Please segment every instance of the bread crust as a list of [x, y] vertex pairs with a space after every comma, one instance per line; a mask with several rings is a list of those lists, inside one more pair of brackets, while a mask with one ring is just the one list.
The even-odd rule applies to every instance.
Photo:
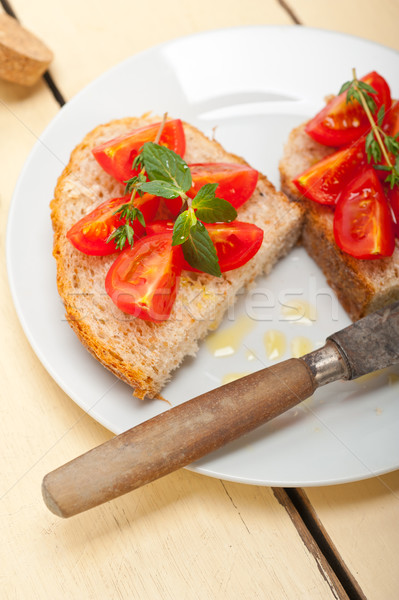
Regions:
[[[258, 254], [246, 264], [217, 278], [208, 275], [183, 272], [176, 301], [169, 320], [157, 323], [147, 322], [123, 313], [117, 309], [105, 292], [104, 283], [106, 274], [116, 255], [100, 257], [85, 255], [74, 248], [66, 238], [66, 231], [80, 218], [106, 199], [123, 195], [123, 187], [100, 168], [91, 153], [93, 147], [116, 136], [149, 123], [160, 121], [160, 117], [146, 115], [139, 118], [132, 117], [115, 120], [97, 127], [86, 135], [73, 151], [68, 164], [58, 180], [51, 206], [51, 215], [54, 233], [53, 253], [57, 264], [57, 286], [65, 307], [67, 320], [84, 346], [111, 372], [134, 388], [137, 397], [156, 397], [186, 355], [194, 356], [198, 349], [198, 342], [211, 330], [216, 328], [241, 288], [247, 286], [260, 274], [269, 271], [277, 260], [286, 254], [297, 241], [301, 230], [304, 212], [302, 207], [292, 203], [261, 174], [254, 195], [238, 211], [238, 219], [256, 224], [265, 230], [264, 240]], [[246, 164], [242, 158], [226, 152], [218, 142], [209, 139], [201, 132], [184, 122], [187, 146], [185, 157], [186, 162], [229, 162]]]
[[317, 143], [305, 133], [305, 123], [292, 131], [286, 143], [280, 165], [281, 189], [293, 200], [304, 206], [306, 210], [302, 235], [302, 243], [309, 254], [316, 262], [322, 270], [340, 302], [352, 320], [356, 320], [394, 301], [399, 299], [399, 246], [398, 239], [392, 257], [370, 260], [357, 259], [343, 252], [336, 244], [333, 231], [333, 211], [330, 207], [318, 204], [302, 196], [292, 181], [297, 176], [326, 156], [333, 153], [335, 149]]

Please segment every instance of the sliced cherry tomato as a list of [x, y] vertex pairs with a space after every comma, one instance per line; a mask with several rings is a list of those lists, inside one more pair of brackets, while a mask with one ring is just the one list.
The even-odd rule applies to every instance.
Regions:
[[244, 164], [230, 163], [198, 163], [189, 165], [192, 176], [193, 183], [190, 189], [186, 194], [193, 199], [202, 186], [209, 183], [219, 183], [216, 192], [216, 196], [230, 202], [235, 208], [239, 208], [243, 204], [251, 197], [255, 189], [258, 179], [258, 171]]
[[382, 185], [373, 169], [371, 167], [348, 184], [341, 194], [335, 209], [334, 220], [334, 233], [336, 242], [341, 249], [356, 258], [371, 259], [392, 255], [395, 245], [392, 216]]
[[[324, 145], [337, 147], [349, 144], [353, 142], [366, 133], [370, 128], [370, 124], [363, 108], [359, 102], [355, 100], [348, 103], [346, 101], [346, 92], [335, 97], [312, 119], [306, 124], [305, 131], [315, 140]], [[391, 98], [390, 89], [384, 78], [374, 71], [372, 71], [360, 80], [372, 86], [377, 93], [372, 95], [376, 105], [375, 116], [383, 104], [387, 114], [391, 107]]]
[[339, 194], [348, 182], [355, 176], [365, 169], [367, 163], [367, 159], [365, 149], [365, 140], [362, 138], [352, 146], [337, 151], [318, 162], [296, 178], [293, 182], [302, 194], [308, 198], [322, 204], [333, 205], [336, 203]]
[[[216, 249], [221, 273], [238, 268], [248, 262], [258, 251], [262, 243], [264, 234], [263, 230], [253, 224], [236, 221], [228, 223], [222, 223], [204, 224]], [[167, 231], [172, 232], [174, 223], [171, 221], [155, 221], [147, 227], [147, 235], [152, 235]], [[182, 268], [189, 271], [200, 272], [194, 268], [182, 257]]]
[[394, 138], [399, 132], [399, 100], [396, 100], [392, 105], [391, 109], [387, 116], [386, 122], [383, 128], [386, 133]]
[[[253, 224], [236, 221], [229, 223], [214, 223], [205, 225], [206, 228], [216, 249], [221, 272], [224, 272], [238, 268], [248, 262], [258, 251], [262, 243], [264, 234], [262, 229]], [[195, 271], [193, 267], [190, 266], [190, 270]]]
[[146, 193], [141, 196], [137, 195], [134, 200], [134, 206], [139, 209], [142, 213], [146, 224], [152, 221], [155, 217], [159, 207], [160, 202], [160, 198]]
[[386, 190], [386, 194], [390, 203], [394, 218], [394, 229], [396, 237], [399, 238], [399, 188], [396, 184], [392, 190], [389, 186]]
[[174, 225], [174, 221], [168, 220], [157, 220], [149, 223], [146, 229], [147, 236], [157, 235], [161, 233], [172, 233]]
[[[392, 105], [391, 110], [387, 116], [387, 120], [383, 127], [383, 129], [388, 136], [394, 137], [399, 134], [399, 101], [397, 101]], [[383, 170], [377, 169], [376, 171], [378, 176], [380, 180], [384, 182], [387, 176], [387, 172]], [[389, 157], [391, 165], [395, 163], [396, 158], [393, 153], [388, 152]], [[382, 156], [378, 164], [382, 165], [387, 166], [387, 162], [384, 156]], [[374, 165], [376, 164], [374, 160], [371, 160], [371, 164]]]
[[[161, 123], [155, 123], [135, 130], [108, 141], [94, 148], [92, 152], [95, 158], [104, 170], [121, 182], [125, 182], [135, 175], [137, 175], [137, 170], [132, 170], [132, 164], [134, 159], [137, 155], [145, 142], [154, 141], [160, 127]], [[183, 156], [185, 151], [185, 136], [183, 126], [180, 119], [167, 121], [164, 126], [159, 141], [160, 145], [166, 146], [181, 156]]]
[[121, 253], [108, 271], [105, 282], [105, 287], [108, 294], [119, 309], [142, 319], [156, 322], [168, 319], [175, 301], [181, 272], [180, 249], [172, 246], [170, 233], [144, 237], [131, 248], [126, 249]]
[[[96, 208], [73, 225], [66, 235], [69, 240], [77, 249], [86, 254], [99, 256], [112, 254], [117, 251], [114, 241], [106, 242], [110, 235], [121, 225], [125, 224], [125, 219], [120, 218], [119, 214], [114, 214], [118, 208], [130, 200], [130, 195], [117, 198], [105, 201]], [[159, 198], [144, 193], [143, 197], [137, 197], [135, 201], [135, 206], [140, 209], [146, 222], [154, 218], [156, 212], [159, 204]], [[133, 226], [136, 240], [145, 235], [145, 229], [136, 218]]]
[[[209, 183], [219, 183], [216, 192], [216, 196], [230, 202], [236, 209], [243, 204], [251, 197], [255, 189], [258, 178], [258, 171], [252, 168], [242, 164], [232, 163], [196, 163], [189, 166], [192, 176], [192, 187], [188, 190], [187, 195], [192, 198], [196, 195], [202, 186]], [[166, 200], [167, 205], [173, 214], [177, 215], [181, 208], [181, 198]]]

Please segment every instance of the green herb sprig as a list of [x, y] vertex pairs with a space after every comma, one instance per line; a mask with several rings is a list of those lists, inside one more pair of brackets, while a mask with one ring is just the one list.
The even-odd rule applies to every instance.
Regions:
[[[338, 94], [340, 94], [347, 91], [346, 102], [351, 102], [355, 101], [359, 102], [362, 106], [370, 123], [371, 129], [366, 138], [365, 146], [368, 160], [369, 162], [374, 161], [373, 167], [378, 170], [387, 171], [387, 176], [385, 182], [389, 184], [392, 189], [395, 185], [399, 185], [399, 134], [393, 137], [388, 135], [383, 129], [383, 123], [385, 115], [385, 108], [383, 104], [378, 111], [375, 119], [372, 113], [375, 113], [377, 106], [373, 97], [377, 92], [373, 87], [366, 83], [357, 79], [356, 70], [353, 68], [353, 79], [343, 84]], [[380, 164], [384, 158], [386, 164]], [[389, 154], [393, 155], [393, 163]]]
[[172, 246], [181, 245], [185, 259], [192, 267], [220, 278], [221, 272], [215, 247], [203, 223], [228, 222], [235, 220], [237, 213], [234, 207], [227, 201], [216, 196], [217, 184], [207, 184], [201, 187], [193, 200], [186, 194], [192, 185], [192, 177], [189, 167], [180, 156], [168, 148], [158, 143], [167, 116], [165, 116], [154, 142], [146, 142], [133, 161], [132, 167], [138, 174], [126, 181], [125, 194], [131, 194], [130, 201], [124, 204], [114, 213], [125, 219], [125, 223], [117, 228], [106, 241], [114, 240], [118, 249], [123, 249], [127, 243], [132, 247], [134, 243], [134, 233], [133, 224], [136, 219], [145, 227], [145, 220], [141, 211], [133, 205], [137, 195], [141, 196], [145, 193], [169, 199], [181, 197], [182, 209], [175, 222], [172, 235]]
[[237, 213], [234, 207], [226, 200], [216, 197], [216, 189], [218, 184], [207, 184], [201, 187], [193, 200], [186, 194], [192, 185], [192, 179], [190, 169], [183, 159], [170, 149], [148, 141], [142, 148], [142, 159], [149, 181], [136, 184], [136, 190], [169, 199], [181, 197], [182, 201], [182, 210], [178, 216], [174, 225], [172, 237], [172, 245], [182, 245], [184, 257], [191, 266], [201, 271], [220, 277], [221, 273], [215, 247], [203, 223], [230, 222], [236, 218]]
[[[117, 249], [122, 250], [125, 246], [127, 241], [131, 248], [134, 244], [134, 221], [138, 220], [144, 228], [145, 226], [145, 220], [143, 214], [134, 204], [136, 195], [142, 196], [143, 192], [139, 188], [140, 184], [147, 181], [146, 172], [141, 149], [132, 162], [132, 170], [139, 171], [137, 176], [135, 175], [125, 182], [125, 195], [130, 194], [130, 200], [119, 207], [114, 213], [114, 215], [119, 214], [120, 218], [124, 218], [125, 222], [115, 230], [107, 239], [107, 243], [114, 240]], [[167, 114], [164, 114], [163, 119], [157, 132], [154, 142], [157, 143], [159, 141], [166, 122]]]
[[122, 250], [125, 246], [127, 241], [132, 248], [134, 244], [134, 221], [137, 220], [145, 227], [145, 220], [143, 214], [139, 208], [135, 207], [134, 202], [136, 196], [138, 192], [138, 187], [142, 181], [146, 181], [146, 178], [144, 168], [143, 167], [139, 174], [126, 182], [125, 191], [125, 195], [131, 193], [130, 200], [119, 207], [113, 214], [125, 219], [124, 223], [114, 230], [107, 240], [107, 243], [114, 240], [117, 249]]
[[133, 224], [136, 219], [145, 227], [145, 220], [141, 211], [129, 202], [129, 203], [124, 204], [113, 214], [120, 214], [120, 217], [125, 219], [125, 223], [117, 228], [109, 237], [106, 242], [109, 242], [114, 239], [116, 248], [122, 250], [125, 246], [127, 241], [132, 248], [134, 244], [134, 233]]

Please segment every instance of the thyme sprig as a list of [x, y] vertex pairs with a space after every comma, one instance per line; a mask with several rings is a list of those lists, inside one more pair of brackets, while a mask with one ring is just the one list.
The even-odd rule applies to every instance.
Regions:
[[181, 197], [182, 208], [175, 222], [172, 237], [172, 246], [181, 245], [185, 259], [192, 267], [215, 276], [222, 276], [216, 250], [207, 230], [203, 223], [230, 222], [236, 218], [237, 212], [229, 202], [216, 196], [217, 184], [206, 184], [200, 188], [195, 197], [191, 198], [187, 193], [192, 185], [192, 177], [189, 167], [180, 156], [165, 146], [158, 144], [166, 117], [165, 116], [154, 142], [145, 142], [131, 164], [136, 174], [126, 182], [125, 194], [130, 194], [130, 199], [114, 212], [126, 221], [114, 231], [107, 241], [114, 240], [118, 249], [123, 249], [127, 243], [132, 247], [134, 243], [134, 223], [136, 219], [145, 227], [144, 215], [134, 203], [138, 194], [141, 198], [145, 193], [169, 199]]
[[[145, 227], [145, 221], [143, 213], [134, 204], [137, 193], [141, 198], [144, 194], [140, 189], [140, 185], [147, 181], [146, 172], [142, 154], [142, 147], [139, 152], [134, 158], [131, 169], [138, 173], [125, 182], [125, 188], [124, 195], [130, 194], [130, 198], [128, 202], [120, 206], [114, 213], [114, 215], [119, 214], [120, 218], [126, 221], [116, 229], [113, 232], [107, 239], [107, 243], [114, 240], [117, 249], [122, 250], [125, 246], [127, 242], [132, 248], [134, 244], [134, 220], [139, 221], [142, 226]], [[165, 113], [155, 138], [154, 143], [158, 143], [162, 134], [166, 122], [167, 114]]]
[[122, 205], [114, 214], [120, 214], [120, 218], [125, 218], [125, 223], [118, 227], [107, 239], [107, 243], [115, 239], [115, 245], [117, 249], [122, 250], [125, 246], [127, 242], [132, 248], [134, 244], [134, 230], [133, 225], [135, 220], [138, 220], [145, 228], [145, 220], [143, 214], [139, 209], [129, 202]]
[[378, 170], [387, 171], [387, 176], [385, 182], [390, 185], [391, 189], [396, 185], [399, 185], [399, 134], [393, 137], [387, 134], [383, 128], [386, 107], [383, 104], [379, 109], [375, 119], [374, 117], [377, 107], [377, 105], [373, 96], [377, 93], [375, 89], [365, 82], [358, 80], [355, 69], [352, 70], [353, 79], [343, 84], [339, 93], [346, 92], [346, 102], [351, 102], [356, 101], [360, 103], [364, 110], [371, 127], [370, 131], [366, 137], [365, 147], [367, 156], [369, 162], [374, 161], [373, 167]]

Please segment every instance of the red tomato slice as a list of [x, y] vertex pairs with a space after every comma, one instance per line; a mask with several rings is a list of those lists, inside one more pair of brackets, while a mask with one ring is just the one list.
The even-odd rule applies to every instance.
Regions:
[[[320, 143], [329, 146], [340, 146], [349, 144], [365, 134], [371, 128], [363, 107], [355, 100], [346, 104], [346, 92], [334, 97], [315, 117], [308, 122], [305, 128], [306, 132], [315, 140]], [[384, 78], [380, 76], [377, 72], [373, 71], [360, 80], [367, 83], [373, 87], [377, 93], [372, 95], [377, 105], [375, 115], [383, 104], [385, 108], [385, 113], [389, 111], [391, 107], [391, 98], [390, 89]]]
[[[215, 246], [219, 262], [221, 273], [238, 268], [248, 262], [258, 251], [262, 243], [264, 231], [255, 225], [248, 223], [235, 221], [230, 223], [222, 223], [204, 224]], [[174, 223], [170, 221], [155, 221], [146, 228], [147, 234], [149, 236], [167, 231], [172, 232]], [[182, 257], [182, 269], [194, 272], [200, 272], [194, 268]]]
[[293, 182], [302, 194], [308, 198], [322, 204], [334, 205], [340, 192], [351, 179], [362, 171], [367, 163], [367, 159], [365, 149], [365, 140], [362, 138], [352, 146], [339, 150], [323, 159], [297, 177]]
[[[216, 249], [221, 272], [224, 272], [238, 268], [248, 262], [258, 251], [262, 243], [264, 234], [263, 230], [253, 224], [237, 221], [229, 223], [214, 223], [205, 225], [207, 230]], [[195, 269], [188, 264], [185, 268], [195, 271]]]
[[134, 206], [139, 209], [142, 213], [144, 217], [146, 224], [150, 222], [154, 219], [159, 207], [160, 202], [160, 198], [149, 194], [145, 193], [141, 196], [137, 195], [134, 199]]
[[[383, 127], [383, 129], [387, 135], [394, 137], [399, 134], [399, 101], [397, 101], [392, 105], [391, 110], [387, 116], [387, 119]], [[384, 182], [388, 174], [385, 170], [376, 170], [378, 176], [382, 182]], [[388, 153], [391, 164], [395, 164], [396, 157], [392, 153]], [[382, 156], [379, 164], [386, 166], [387, 162], [384, 156]], [[374, 160], [370, 160], [372, 165], [376, 164]]]
[[157, 234], [172, 232], [174, 225], [174, 221], [168, 220], [159, 220], [151, 222], [147, 225], [146, 230], [147, 236], [159, 235]]
[[357, 258], [372, 259], [392, 255], [395, 245], [392, 216], [381, 183], [372, 167], [353, 180], [343, 191], [336, 206], [334, 217], [334, 233], [336, 242], [343, 251]]
[[394, 138], [399, 132], [399, 100], [396, 100], [392, 105], [391, 109], [387, 116], [386, 122], [383, 128], [386, 133]]
[[399, 188], [396, 184], [393, 189], [387, 188], [386, 190], [386, 194], [390, 203], [391, 208], [394, 218], [394, 229], [396, 237], [399, 238]]
[[[258, 178], [258, 171], [252, 168], [242, 164], [232, 163], [198, 163], [189, 165], [192, 176], [192, 186], [186, 194], [193, 199], [202, 186], [209, 183], [219, 183], [216, 192], [216, 196], [230, 202], [236, 209], [243, 204], [251, 197], [255, 189]], [[173, 214], [177, 215], [181, 208], [181, 198], [166, 200], [167, 205]]]
[[[100, 256], [112, 254], [117, 251], [114, 240], [107, 243], [109, 236], [121, 225], [125, 224], [125, 219], [121, 219], [119, 215], [113, 213], [121, 206], [130, 201], [130, 195], [117, 198], [105, 201], [73, 225], [66, 235], [69, 240], [77, 249], [86, 254]], [[159, 198], [146, 194], [141, 197], [137, 197], [135, 201], [135, 206], [140, 209], [146, 222], [154, 217], [159, 204]], [[134, 223], [135, 241], [145, 234], [145, 228], [135, 219]]]
[[144, 237], [131, 248], [126, 249], [121, 253], [108, 271], [105, 282], [105, 287], [108, 294], [119, 309], [142, 319], [156, 322], [168, 319], [170, 315], [177, 293], [181, 271], [180, 254], [179, 249], [172, 246], [170, 232], [149, 237]]
[[[94, 148], [92, 152], [95, 158], [104, 170], [121, 182], [125, 182], [133, 176], [137, 174], [137, 170], [132, 170], [132, 164], [134, 159], [137, 155], [145, 142], [154, 141], [158, 132], [161, 123], [155, 123], [133, 131], [108, 141]], [[183, 156], [185, 151], [185, 136], [183, 126], [180, 119], [166, 121], [159, 142], [160, 144], [166, 146], [181, 156]]]

